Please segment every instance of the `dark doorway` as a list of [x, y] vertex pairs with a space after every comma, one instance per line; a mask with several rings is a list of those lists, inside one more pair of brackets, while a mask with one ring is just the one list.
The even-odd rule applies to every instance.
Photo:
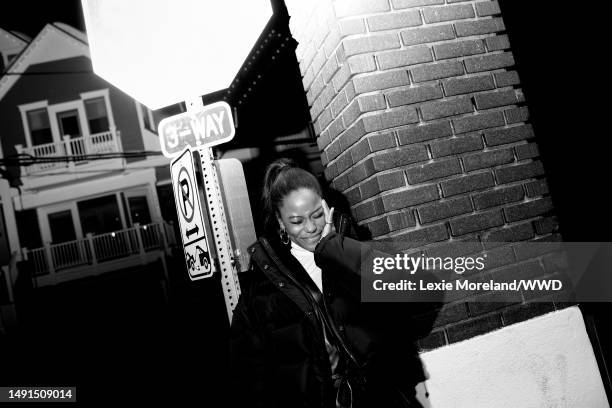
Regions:
[[71, 209], [48, 214], [49, 228], [50, 228], [52, 243], [56, 244], [76, 240], [76, 234]]
[[78, 111], [76, 110], [71, 110], [57, 113], [57, 116], [60, 133], [60, 136], [69, 135], [71, 139], [74, 138], [81, 137], [82, 135], [79, 119]]

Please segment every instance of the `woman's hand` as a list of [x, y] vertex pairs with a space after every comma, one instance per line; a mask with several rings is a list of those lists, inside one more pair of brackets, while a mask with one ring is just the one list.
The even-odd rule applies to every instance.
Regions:
[[322, 199], [322, 205], [324, 212], [325, 223], [326, 223], [321, 235], [321, 239], [328, 235], [328, 234], [332, 232], [336, 232], [335, 227], [333, 223], [333, 216], [334, 210], [333, 206], [330, 210], [325, 200]]

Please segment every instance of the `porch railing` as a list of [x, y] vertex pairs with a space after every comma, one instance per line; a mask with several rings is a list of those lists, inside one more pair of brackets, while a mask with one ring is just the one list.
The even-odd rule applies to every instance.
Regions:
[[22, 175], [25, 175], [47, 171], [55, 169], [69, 167], [87, 162], [87, 155], [105, 153], [111, 153], [120, 152], [120, 132], [112, 128], [109, 131], [76, 138], [70, 138], [70, 136], [63, 136], [63, 141], [38, 145], [24, 148], [21, 144], [15, 146], [18, 154], [26, 154], [36, 158], [51, 158], [67, 156], [71, 157], [72, 161], [64, 161], [35, 163], [29, 166], [22, 166]]
[[96, 265], [100, 263], [138, 255], [144, 256], [148, 252], [156, 250], [165, 250], [176, 241], [172, 227], [164, 223], [154, 223], [145, 225], [136, 225], [130, 228], [98, 235], [87, 234], [85, 239], [77, 240], [46, 246], [31, 250], [25, 250], [25, 256], [32, 261], [34, 276], [40, 276], [86, 265]]

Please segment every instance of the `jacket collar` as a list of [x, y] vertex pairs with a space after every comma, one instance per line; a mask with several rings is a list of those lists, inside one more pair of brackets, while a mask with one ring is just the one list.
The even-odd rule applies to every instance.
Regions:
[[274, 247], [264, 238], [260, 238], [256, 243], [249, 247], [249, 251], [251, 256], [251, 262], [254, 262], [263, 273], [265, 277], [273, 283], [280, 291], [286, 295], [301, 309], [317, 328], [321, 328], [320, 324], [317, 320], [313, 311], [313, 307], [303, 291], [306, 290], [318, 290], [315, 284], [299, 262], [290, 254], [289, 249]]

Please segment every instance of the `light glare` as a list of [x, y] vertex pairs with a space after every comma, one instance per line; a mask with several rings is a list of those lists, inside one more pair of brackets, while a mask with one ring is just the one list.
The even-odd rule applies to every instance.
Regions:
[[228, 87], [272, 14], [270, 0], [226, 0], [220, 1], [184, 0], [82, 0], [83, 11], [89, 42], [94, 72], [151, 109], [158, 109], [194, 97], [217, 91]]

